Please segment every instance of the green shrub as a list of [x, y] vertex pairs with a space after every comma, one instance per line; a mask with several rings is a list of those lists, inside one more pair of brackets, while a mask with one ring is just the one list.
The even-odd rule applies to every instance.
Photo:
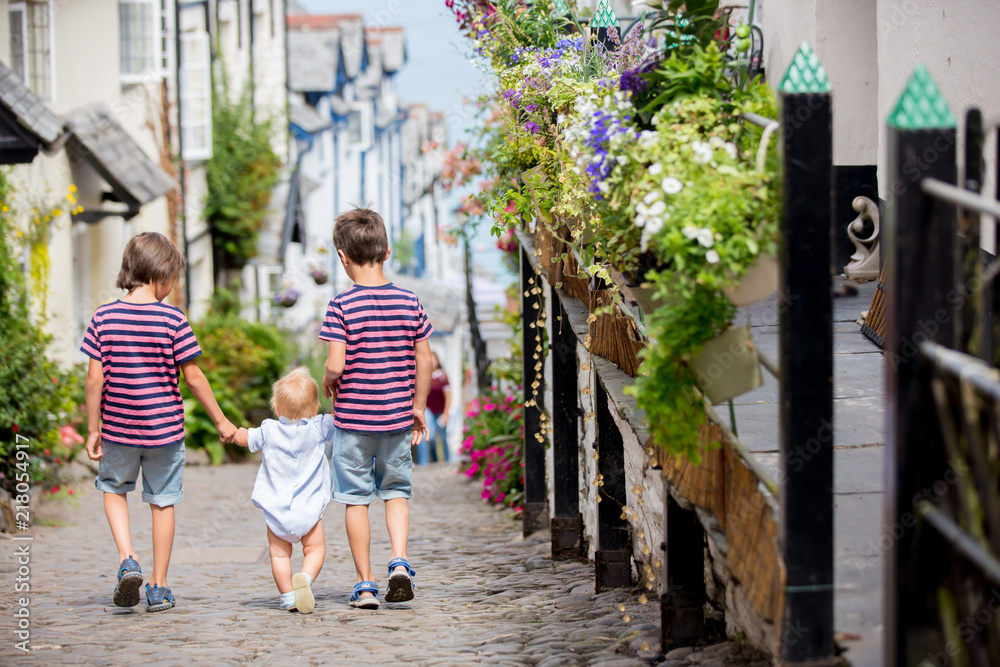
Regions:
[[[45, 356], [49, 338], [32, 315], [22, 261], [26, 258], [25, 234], [17, 228], [11, 200], [11, 187], [7, 170], [0, 170], [0, 487], [11, 492], [18, 481], [18, 474], [28, 473], [32, 485], [47, 485], [58, 481], [58, 468], [62, 463], [71, 459], [80, 448], [79, 436], [75, 428], [82, 417], [82, 380], [73, 373], [65, 374]], [[18, 441], [28, 445], [29, 460], [18, 462], [16, 455]]]
[[[204, 373], [223, 412], [236, 426], [257, 426], [268, 413], [272, 385], [286, 370], [290, 357], [290, 347], [283, 332], [273, 325], [254, 322], [247, 322], [234, 315], [209, 315], [205, 320], [192, 326], [204, 354], [198, 358], [198, 365]], [[206, 449], [214, 463], [222, 463], [227, 451], [235, 458], [246, 454], [245, 448], [221, 444], [214, 424], [204, 409], [193, 396], [185, 381], [181, 386], [185, 409], [186, 442], [189, 447]]]

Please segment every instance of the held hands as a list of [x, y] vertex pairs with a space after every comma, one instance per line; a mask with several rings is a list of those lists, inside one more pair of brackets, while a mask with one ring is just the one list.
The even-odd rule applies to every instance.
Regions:
[[415, 446], [422, 440], [429, 442], [429, 431], [426, 422], [424, 412], [421, 410], [414, 409], [413, 413], [414, 421], [413, 430], [411, 440], [411, 446]]
[[86, 442], [86, 450], [89, 458], [96, 461], [101, 459], [103, 455], [102, 444], [100, 432], [90, 432]]
[[216, 425], [220, 434], [220, 441], [224, 443], [233, 443], [238, 429], [226, 418], [222, 422]]

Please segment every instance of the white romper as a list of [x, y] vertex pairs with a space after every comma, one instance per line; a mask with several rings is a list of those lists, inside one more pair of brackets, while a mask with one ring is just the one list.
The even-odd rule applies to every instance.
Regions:
[[317, 524], [332, 496], [332, 475], [330, 461], [326, 453], [335, 433], [332, 415], [326, 414], [294, 422], [284, 417], [264, 420], [260, 428], [248, 429], [248, 446], [251, 452], [262, 451], [262, 460], [251, 498], [254, 505], [263, 510], [266, 524], [275, 535], [289, 542], [297, 542]]

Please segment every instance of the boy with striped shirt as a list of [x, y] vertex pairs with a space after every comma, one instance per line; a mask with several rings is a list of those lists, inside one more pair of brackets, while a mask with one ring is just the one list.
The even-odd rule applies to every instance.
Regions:
[[327, 397], [334, 396], [335, 433], [332, 454], [334, 477], [334, 500], [347, 505], [344, 519], [358, 578], [350, 599], [351, 606], [367, 609], [379, 608], [377, 579], [371, 569], [368, 506], [375, 497], [383, 499], [392, 552], [388, 567], [387, 603], [413, 599], [412, 571], [406, 553], [409, 520], [408, 499], [411, 495], [412, 446], [428, 438], [424, 412], [429, 389], [432, 362], [428, 338], [433, 330], [417, 296], [387, 281], [382, 268], [390, 253], [384, 222], [376, 212], [359, 208], [337, 216], [332, 240], [346, 272], [355, 285], [331, 300], [318, 338], [330, 344], [322, 390]]
[[162, 611], [174, 607], [174, 598], [167, 584], [167, 573], [174, 533], [174, 505], [182, 500], [182, 477], [185, 457], [184, 438], [184, 409], [178, 386], [178, 375], [182, 371], [192, 393], [208, 412], [224, 440], [234, 436], [236, 429], [220, 410], [209, 383], [194, 361], [202, 352], [182, 310], [161, 302], [170, 292], [185, 260], [171, 241], [161, 234], [149, 232], [131, 238], [125, 249], [116, 287], [127, 291], [127, 296], [97, 308], [80, 349], [91, 358], [85, 383], [89, 434], [86, 445], [89, 458], [100, 461], [95, 487], [104, 492], [104, 507], [121, 560], [113, 600], [117, 606], [130, 607], [138, 604], [143, 575], [133, 555], [126, 493], [134, 489], [141, 471], [143, 488], [142, 498], [152, 510], [153, 576], [146, 588], [148, 611]]

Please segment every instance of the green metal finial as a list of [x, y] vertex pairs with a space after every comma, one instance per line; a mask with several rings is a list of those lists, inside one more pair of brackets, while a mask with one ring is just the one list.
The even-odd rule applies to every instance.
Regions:
[[831, 89], [827, 75], [818, 58], [808, 42], [803, 41], [800, 46], [779, 85], [779, 91], [787, 93], [828, 93]]
[[912, 130], [947, 128], [956, 128], [956, 120], [947, 103], [940, 93], [928, 71], [923, 65], [918, 65], [911, 76], [888, 119], [888, 124], [899, 129]]
[[555, 0], [553, 14], [560, 16], [565, 16], [571, 14], [570, 8], [564, 0]]
[[590, 27], [595, 30], [601, 28], [619, 27], [619, 22], [615, 14], [611, 8], [608, 0], [601, 0], [598, 6], [593, 19], [590, 23]]

